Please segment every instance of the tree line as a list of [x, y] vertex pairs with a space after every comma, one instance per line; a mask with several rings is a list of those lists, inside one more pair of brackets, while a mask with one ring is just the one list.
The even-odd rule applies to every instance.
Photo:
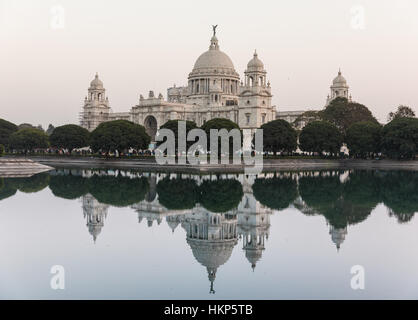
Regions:
[[[352, 158], [370, 158], [382, 155], [392, 158], [403, 159], [410, 159], [415, 157], [418, 152], [418, 121], [413, 110], [405, 106], [400, 106], [396, 112], [391, 112], [388, 117], [389, 122], [385, 125], [381, 125], [366, 106], [355, 102], [351, 102], [344, 98], [337, 98], [321, 111], [309, 111], [304, 113], [295, 121], [294, 125], [280, 119], [263, 124], [263, 143], [264, 151], [268, 153], [289, 155], [294, 153], [298, 148], [303, 152], [309, 155], [321, 155], [340, 156], [341, 147], [346, 144]], [[40, 128], [27, 125], [19, 127], [10, 122], [0, 119], [0, 154], [14, 151], [26, 153], [45, 148], [65, 149], [69, 154], [75, 149], [90, 147], [93, 152], [109, 153], [113, 152], [124, 153], [131, 149], [137, 150], [147, 150], [151, 141], [150, 137], [143, 126], [124, 120], [118, 120], [102, 123], [91, 133], [87, 130], [77, 125], [70, 124], [51, 129], [49, 133], [45, 132]], [[225, 129], [229, 131], [233, 129], [240, 129], [237, 124], [227, 119], [216, 118], [204, 123], [201, 128], [206, 132], [208, 137], [211, 129]], [[178, 120], [170, 120], [160, 127], [171, 129], [178, 139]], [[186, 133], [198, 127], [193, 121], [186, 121]], [[302, 120], [305, 125], [301, 131], [294, 128]], [[187, 148], [195, 142], [187, 141]]]

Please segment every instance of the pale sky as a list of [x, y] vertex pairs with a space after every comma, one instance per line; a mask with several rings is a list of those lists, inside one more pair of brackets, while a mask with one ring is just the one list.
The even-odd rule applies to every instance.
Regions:
[[340, 67], [348, 82], [353, 99], [368, 106], [380, 122], [385, 122], [388, 113], [401, 104], [406, 104], [418, 112], [418, 2], [414, 0], [353, 0], [235, 1], [202, 1], [190, 0], [160, 1], [38, 0], [0, 0], [0, 117], [19, 124], [25, 122], [47, 126], [50, 122], [56, 126], [68, 123], [77, 123], [89, 83], [97, 72], [104, 83], [113, 111], [118, 112], [127, 111], [138, 102], [140, 94], [147, 95], [149, 90], [166, 95], [167, 88], [175, 83], [179, 86], [187, 84], [187, 77], [199, 55], [208, 49], [213, 24], [218, 24], [217, 34], [221, 50], [228, 54], [241, 77], [255, 49], [264, 63], [272, 86], [273, 102], [279, 111], [323, 108], [329, 88]]

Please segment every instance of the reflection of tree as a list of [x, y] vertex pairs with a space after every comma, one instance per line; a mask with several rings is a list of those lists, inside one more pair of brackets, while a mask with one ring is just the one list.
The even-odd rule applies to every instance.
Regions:
[[159, 203], [166, 207], [167, 209], [176, 210], [192, 209], [195, 205], [198, 200], [198, 187], [196, 181], [192, 179], [183, 179], [181, 178], [171, 179], [167, 177], [159, 182], [157, 186], [157, 191], [158, 195]]
[[292, 178], [288, 177], [278, 178], [280, 177], [276, 177], [268, 179], [256, 179], [253, 185], [253, 193], [256, 199], [262, 204], [270, 208], [279, 210], [287, 208], [291, 202], [293, 202], [297, 197], [297, 187], [296, 183]]
[[127, 177], [119, 176], [115, 177], [109, 176], [98, 176], [94, 175], [89, 181], [89, 191], [98, 201], [102, 203], [120, 207], [125, 207], [143, 201], [149, 188], [148, 182], [146, 178], [139, 178], [131, 179]]
[[411, 220], [415, 212], [418, 212], [418, 172], [406, 171], [390, 171], [385, 173], [381, 183], [381, 196], [385, 205], [391, 209], [391, 214], [395, 215], [399, 222], [407, 222]]
[[342, 193], [342, 186], [338, 176], [327, 176], [319, 175], [317, 176], [305, 176], [299, 179], [299, 192], [302, 198], [308, 206], [312, 207], [318, 210], [318, 211], [326, 209], [329, 205], [334, 203], [341, 197]]
[[299, 191], [302, 198], [308, 206], [312, 207], [317, 213], [323, 215], [332, 227], [344, 229], [347, 225], [358, 223], [366, 219], [378, 202], [378, 193], [372, 175], [359, 172], [352, 175], [346, 184], [342, 184], [338, 175], [330, 176], [324, 176], [302, 177], [299, 181]]
[[202, 206], [209, 210], [213, 212], [226, 212], [233, 209], [237, 207], [243, 196], [243, 191], [241, 183], [239, 181], [232, 179], [219, 179], [214, 181], [204, 181], [200, 186], [200, 202]]
[[0, 201], [4, 199], [8, 198], [14, 195], [17, 191], [16, 187], [11, 183], [11, 179], [7, 179], [0, 178]]
[[51, 176], [47, 173], [40, 173], [27, 178], [15, 178], [11, 181], [16, 187], [19, 191], [26, 193], [35, 193], [40, 191], [47, 187], [49, 183], [50, 177]]
[[84, 178], [81, 176], [75, 176], [70, 174], [68, 175], [61, 175], [51, 176], [49, 187], [55, 196], [70, 200], [79, 198], [84, 195], [88, 193], [88, 179]]

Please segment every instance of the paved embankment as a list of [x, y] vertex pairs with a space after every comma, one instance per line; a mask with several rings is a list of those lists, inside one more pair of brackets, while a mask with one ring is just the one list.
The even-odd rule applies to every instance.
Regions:
[[32, 160], [24, 158], [0, 158], [0, 177], [29, 177], [35, 174], [51, 170], [53, 168], [49, 166], [35, 162]]
[[[127, 159], [109, 159], [89, 157], [59, 157], [53, 156], [51, 157], [29, 157], [34, 161], [54, 167], [73, 167], [96, 168], [127, 168], [156, 171], [176, 170], [183, 171], [210, 172], [243, 172], [245, 165], [209, 165], [211, 164], [193, 166], [191, 165], [160, 165], [156, 163], [154, 159], [137, 159], [133, 160]], [[264, 171], [304, 170], [333, 169], [369, 169], [392, 170], [418, 170], [418, 161], [371, 160], [354, 160], [350, 159], [340, 160], [314, 159], [264, 159], [263, 164]]]

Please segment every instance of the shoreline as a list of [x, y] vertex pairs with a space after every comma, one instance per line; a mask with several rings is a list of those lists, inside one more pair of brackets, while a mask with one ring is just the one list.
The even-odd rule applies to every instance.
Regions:
[[[177, 164], [173, 165], [160, 165], [156, 163], [154, 159], [137, 159], [133, 160], [127, 159], [112, 159], [76, 157], [71, 158], [69, 157], [56, 158], [58, 157], [30, 156], [26, 158], [11, 157], [9, 156], [2, 159], [28, 159], [47, 166], [58, 168], [113, 168], [136, 169], [155, 171], [177, 171], [210, 172], [243, 172], [245, 168], [250, 168], [251, 166], [229, 164], [225, 165], [219, 164], [213, 165], [209, 164], [201, 165], [192, 165], [188, 164], [184, 165]], [[393, 160], [380, 160], [334, 159], [264, 159], [263, 164], [263, 171], [267, 172], [297, 170], [313, 170], [336, 169], [367, 169], [390, 170], [407, 170], [418, 171], [418, 161], [414, 160], [401, 161]]]

